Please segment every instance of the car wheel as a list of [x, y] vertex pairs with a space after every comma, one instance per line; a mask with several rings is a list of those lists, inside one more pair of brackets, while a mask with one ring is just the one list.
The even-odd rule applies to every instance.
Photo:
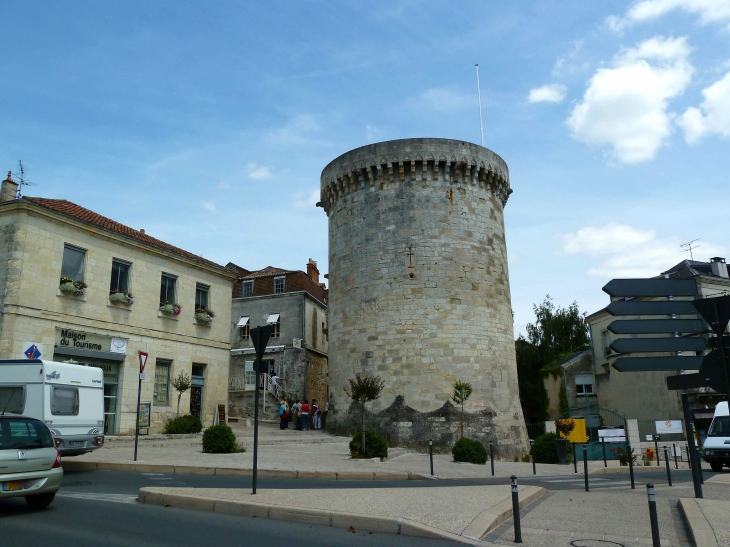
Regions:
[[55, 493], [46, 493], [30, 496], [26, 496], [25, 499], [28, 505], [32, 508], [37, 509], [41, 509], [46, 507], [53, 501], [55, 497]]
[[721, 472], [723, 467], [723, 464], [721, 463], [711, 463], [710, 466], [713, 472]]

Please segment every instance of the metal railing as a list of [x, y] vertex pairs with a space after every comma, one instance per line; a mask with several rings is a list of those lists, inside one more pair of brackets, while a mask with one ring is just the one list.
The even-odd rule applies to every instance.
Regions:
[[[259, 388], [264, 389], [280, 400], [286, 396], [287, 392], [284, 386], [280, 382], [282, 381], [273, 382], [269, 374], [260, 374], [259, 379]], [[255, 375], [251, 374], [229, 377], [229, 391], [254, 391], [255, 387]]]

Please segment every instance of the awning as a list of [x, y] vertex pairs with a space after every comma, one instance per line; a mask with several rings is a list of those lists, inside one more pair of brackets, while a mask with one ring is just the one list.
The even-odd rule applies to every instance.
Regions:
[[237, 327], [243, 327], [247, 325], [249, 321], [250, 317], [248, 316], [244, 316], [246, 317], [241, 317], [238, 323], [237, 322]]
[[280, 321], [279, 320], [280, 314], [270, 314], [266, 322], [268, 324], [276, 323]]

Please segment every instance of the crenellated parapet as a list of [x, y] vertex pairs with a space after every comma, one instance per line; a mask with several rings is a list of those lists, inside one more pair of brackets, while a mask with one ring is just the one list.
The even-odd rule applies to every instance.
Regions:
[[422, 138], [387, 141], [364, 146], [343, 154], [328, 164], [322, 172], [320, 201], [327, 215], [339, 198], [354, 192], [368, 190], [372, 191], [389, 189], [408, 182], [439, 181], [457, 185], [470, 185], [490, 192], [499, 199], [504, 208], [511, 193], [508, 168], [503, 159], [489, 149], [475, 144], [449, 139]]

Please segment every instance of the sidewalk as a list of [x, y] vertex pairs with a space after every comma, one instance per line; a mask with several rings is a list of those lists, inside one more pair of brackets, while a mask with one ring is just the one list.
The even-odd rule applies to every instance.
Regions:
[[[262, 423], [260, 429], [258, 464], [260, 470], [276, 471], [282, 476], [303, 478], [311, 473], [327, 474], [326, 478], [389, 475], [393, 478], [430, 478], [429, 454], [409, 452], [399, 448], [389, 449], [390, 456], [386, 461], [352, 459], [349, 454], [349, 438], [332, 436], [319, 431], [278, 430], [278, 425]], [[202, 452], [201, 435], [189, 436], [168, 436], [160, 435], [140, 437], [137, 467], [144, 465], [166, 466], [169, 472], [193, 472], [215, 473], [217, 468], [228, 474], [239, 469], [243, 475], [251, 470], [253, 463], [253, 429], [233, 423], [234, 432], [247, 451], [239, 454], [207, 454]], [[134, 437], [111, 437], [104, 448], [81, 456], [65, 459], [63, 464], [69, 468], [121, 469], [126, 466], [133, 470]], [[451, 454], [434, 454], [434, 478], [449, 479], [474, 479], [491, 477], [491, 464], [481, 465], [454, 462]], [[502, 461], [497, 459], [495, 463], [495, 476], [502, 477], [532, 475], [532, 463]], [[573, 466], [537, 464], [537, 475], [552, 476], [573, 474]], [[589, 461], [590, 474], [606, 472], [602, 461]], [[619, 468], [617, 461], [609, 461], [608, 472], [629, 472], [627, 467]], [[577, 470], [582, 474], [582, 461]], [[659, 472], [664, 467], [656, 467]]]

